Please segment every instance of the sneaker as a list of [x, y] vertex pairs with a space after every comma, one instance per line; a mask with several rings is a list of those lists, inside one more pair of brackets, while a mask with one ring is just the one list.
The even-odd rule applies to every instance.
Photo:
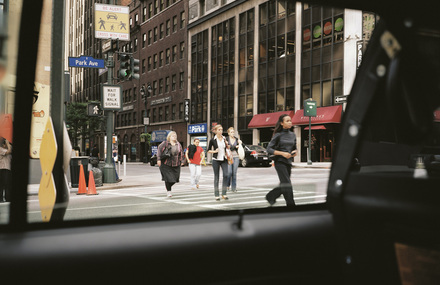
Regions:
[[197, 184], [196, 186], [197, 190], [199, 188], [199, 184]]
[[170, 198], [172, 197], [171, 191], [167, 191], [167, 197]]
[[226, 195], [222, 195], [222, 197], [224, 200], [228, 200], [228, 197]]
[[217, 201], [220, 201], [220, 197], [215, 197], [216, 202]]

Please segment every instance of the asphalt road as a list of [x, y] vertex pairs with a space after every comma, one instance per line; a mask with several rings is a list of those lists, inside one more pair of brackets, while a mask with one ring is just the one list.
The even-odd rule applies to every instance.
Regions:
[[[265, 196], [269, 190], [278, 185], [279, 181], [275, 169], [271, 167], [254, 167], [238, 169], [237, 193], [228, 192], [229, 200], [215, 201], [213, 187], [213, 175], [212, 166], [202, 167], [202, 175], [199, 189], [195, 190], [190, 189], [190, 175], [188, 167], [181, 167], [181, 180], [173, 188], [173, 198], [168, 198], [158, 167], [140, 163], [127, 164], [125, 170], [122, 165], [118, 175], [124, 180], [120, 183], [108, 184], [96, 188], [98, 195], [76, 195], [77, 189], [72, 189], [69, 203], [64, 220], [72, 220], [149, 215], [220, 210], [225, 211], [230, 210], [268, 207]], [[326, 189], [330, 169], [314, 168], [292, 168], [292, 179], [296, 204], [304, 204], [325, 202], [326, 197]], [[30, 195], [28, 201], [29, 222], [41, 222], [41, 213], [37, 195]], [[0, 223], [6, 222], [9, 203], [0, 204]], [[275, 206], [285, 206], [284, 198], [280, 197]]]

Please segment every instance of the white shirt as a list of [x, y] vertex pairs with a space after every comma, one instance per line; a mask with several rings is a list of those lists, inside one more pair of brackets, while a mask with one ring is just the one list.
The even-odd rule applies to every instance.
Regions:
[[218, 161], [223, 161], [225, 156], [225, 141], [224, 137], [221, 141], [216, 135], [214, 139], [217, 140], [218, 149], [217, 158], [212, 158]]

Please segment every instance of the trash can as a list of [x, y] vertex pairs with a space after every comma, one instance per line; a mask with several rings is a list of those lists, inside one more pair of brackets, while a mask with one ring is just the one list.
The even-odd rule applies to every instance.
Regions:
[[78, 188], [79, 186], [80, 166], [81, 165], [83, 165], [84, 174], [85, 178], [86, 186], [88, 186], [88, 179], [89, 175], [88, 171], [89, 157], [85, 156], [81, 156], [83, 157], [72, 157], [70, 161], [70, 167], [71, 187], [74, 188]]

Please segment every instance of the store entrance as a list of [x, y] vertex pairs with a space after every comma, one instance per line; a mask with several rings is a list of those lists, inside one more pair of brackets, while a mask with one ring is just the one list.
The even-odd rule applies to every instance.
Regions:
[[[331, 162], [333, 156], [335, 136], [333, 128], [319, 129], [315, 129], [314, 130], [312, 126], [311, 137], [311, 162]], [[301, 161], [306, 162], [308, 161], [307, 152], [309, 141], [309, 130], [302, 129], [302, 150]]]

